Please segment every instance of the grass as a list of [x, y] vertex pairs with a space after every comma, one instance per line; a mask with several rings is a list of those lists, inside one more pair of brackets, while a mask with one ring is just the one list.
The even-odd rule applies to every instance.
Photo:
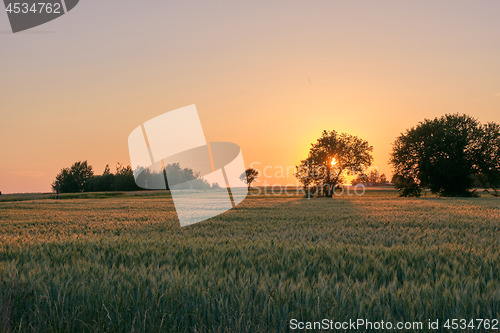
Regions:
[[288, 331], [289, 319], [312, 321], [327, 318], [341, 320], [364, 318], [374, 321], [424, 321], [429, 319], [498, 318], [500, 307], [500, 199], [489, 197], [470, 199], [428, 197], [420, 199], [397, 198], [397, 194], [390, 190], [369, 191], [362, 197], [344, 195], [338, 198], [309, 200], [296, 196], [250, 196], [237, 208], [208, 221], [185, 228], [178, 227], [172, 200], [161, 195], [145, 196], [128, 195], [101, 197], [0, 202], [0, 332], [263, 332]]
[[[110, 192], [96, 192], [74, 193], [64, 193], [59, 195], [59, 200], [80, 199], [101, 199], [113, 197], [123, 197], [144, 196], [153, 197], [151, 196], [160, 197], [166, 197], [170, 198], [169, 192], [163, 191], [133, 191], [127, 192], [114, 191]], [[6, 202], [29, 201], [33, 200], [56, 199], [56, 194], [52, 193], [32, 193], [28, 194], [5, 194], [0, 196], [0, 202]]]

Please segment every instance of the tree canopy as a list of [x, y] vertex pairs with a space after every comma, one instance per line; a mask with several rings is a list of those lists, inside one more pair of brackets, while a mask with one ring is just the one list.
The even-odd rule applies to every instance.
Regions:
[[492, 188], [496, 191], [499, 187], [500, 177], [500, 125], [493, 123], [482, 125], [474, 118], [467, 115], [453, 114], [448, 114], [432, 120], [427, 119], [400, 135], [394, 143], [391, 158], [391, 162], [394, 168], [394, 184], [402, 196], [420, 196], [422, 190], [428, 188], [434, 193], [444, 196], [469, 196], [473, 194], [471, 190], [475, 180], [482, 182], [483, 186]]
[[248, 168], [240, 175], [240, 179], [248, 185], [248, 191], [249, 189], [250, 191], [251, 185], [256, 179], [259, 175], [259, 171], [253, 168]]
[[302, 184], [310, 192], [312, 186], [318, 195], [331, 196], [336, 187], [344, 182], [346, 174], [352, 174], [363, 173], [371, 164], [373, 160], [372, 154], [373, 148], [368, 142], [358, 137], [344, 133], [339, 134], [335, 131], [327, 131], [325, 130], [317, 141], [312, 144], [307, 158], [301, 161], [300, 165], [296, 167], [296, 173], [295, 175]]
[[135, 191], [147, 189], [148, 179], [151, 185], [156, 182], [165, 184], [166, 190], [170, 189], [169, 185], [165, 177], [166, 172], [172, 184], [179, 188], [185, 183], [185, 186], [193, 186], [199, 189], [217, 188], [219, 184], [210, 184], [191, 169], [187, 168], [181, 168], [178, 163], [165, 165], [165, 170], [157, 171], [145, 170], [140, 174], [138, 180], [135, 179], [133, 169], [128, 165], [117, 163], [115, 174], [111, 172], [109, 165], [105, 166], [102, 175], [95, 175], [91, 166], [85, 161], [79, 161], [74, 163], [71, 167], [62, 169], [52, 184], [53, 190], [62, 193], [91, 192], [116, 191]]
[[55, 180], [52, 185], [53, 191], [58, 191], [62, 193], [70, 193], [83, 192], [85, 184], [94, 174], [91, 166], [85, 161], [79, 161], [74, 163], [71, 167], [67, 168], [63, 168], [57, 176]]
[[141, 189], [135, 183], [133, 172], [130, 166], [124, 166], [118, 162], [115, 174], [111, 173], [109, 165], [106, 165], [102, 175], [95, 175], [92, 166], [86, 161], [78, 161], [68, 168], [63, 168], [56, 177], [52, 185], [53, 190], [62, 193], [91, 192], [108, 191], [128, 191]]
[[376, 169], [372, 169], [374, 170], [371, 170], [367, 173], [362, 173], [360, 174], [355, 178], [351, 180], [351, 186], [355, 186], [359, 184], [365, 184], [369, 186], [383, 186], [388, 184], [389, 183], [385, 174], [379, 174], [378, 170]]

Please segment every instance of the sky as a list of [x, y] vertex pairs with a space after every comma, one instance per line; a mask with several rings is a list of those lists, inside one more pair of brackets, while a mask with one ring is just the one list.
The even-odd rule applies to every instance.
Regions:
[[79, 160], [87, 160], [99, 175], [107, 164], [129, 163], [127, 137], [134, 128], [159, 114], [195, 103], [208, 141], [226, 141], [240, 144], [246, 164], [267, 172], [260, 177], [260, 184], [297, 184], [291, 169], [305, 158], [309, 147], [325, 129], [352, 134], [367, 140], [374, 148], [374, 164], [382, 173], [392, 174], [388, 162], [392, 144], [400, 133], [426, 118], [433, 118], [448, 113], [468, 113], [483, 122], [500, 120], [500, 2], [496, 0], [482, 1], [447, 0], [443, 1], [178, 1], [83, 0], [72, 11], [53, 21], [25, 32], [12, 34], [5, 11], [0, 11], [0, 187], [1, 193], [46, 192], [59, 170]]

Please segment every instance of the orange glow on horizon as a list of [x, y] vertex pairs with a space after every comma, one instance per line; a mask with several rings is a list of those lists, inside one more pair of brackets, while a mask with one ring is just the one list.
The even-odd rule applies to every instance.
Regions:
[[[326, 1], [313, 7], [305, 2], [252, 4], [240, 2], [194, 6], [185, 2], [172, 3], [165, 1], [144, 7], [139, 14], [134, 6], [127, 6], [124, 13], [109, 16], [107, 10], [96, 12], [92, 6], [80, 6], [77, 15], [50, 24], [51, 35], [24, 34], [18, 38], [1, 32], [3, 65], [0, 93], [0, 154], [0, 189], [1, 193], [51, 192], [51, 184], [60, 170], [86, 159], [96, 174], [101, 174], [107, 163], [113, 169], [117, 162], [130, 165], [127, 139], [131, 131], [146, 120], [187, 105], [196, 104], [207, 142], [233, 142], [240, 146], [246, 166], [261, 170], [256, 185], [296, 184], [295, 170], [325, 129], [356, 136], [373, 146], [373, 166], [390, 178], [392, 171], [390, 160], [393, 143], [399, 135], [419, 122], [452, 112], [469, 114], [482, 122], [500, 122], [500, 68], [498, 64], [500, 25], [495, 10], [469, 2], [438, 6], [431, 2], [394, 2], [387, 6], [374, 2], [363, 3]], [[342, 164], [332, 154], [323, 161], [338, 172]], [[155, 43], [166, 38], [165, 31], [179, 31], [168, 38], [168, 43]], [[471, 24], [463, 25], [464, 18], [470, 19]], [[89, 16], [94, 18], [92, 25], [87, 24]], [[37, 51], [36, 62], [32, 58], [33, 50]], [[500, 2], [495, 2], [495, 9], [500, 9]], [[453, 15], [442, 16], [452, 9]], [[427, 18], [423, 29], [421, 18]]]

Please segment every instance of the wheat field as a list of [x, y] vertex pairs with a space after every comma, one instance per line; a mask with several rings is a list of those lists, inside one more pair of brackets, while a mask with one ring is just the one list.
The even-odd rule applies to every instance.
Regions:
[[499, 318], [500, 307], [500, 199], [486, 196], [470, 199], [426, 197], [419, 199], [398, 198], [394, 191], [368, 191], [364, 196], [306, 199], [299, 196], [273, 195], [251, 195], [235, 209], [210, 220], [184, 228], [179, 227], [172, 202], [168, 195], [132, 195], [92, 197], [70, 196], [64, 200], [44, 199], [0, 202], [0, 332], [289, 332], [289, 320], [356, 319], [407, 321], [454, 318]]

